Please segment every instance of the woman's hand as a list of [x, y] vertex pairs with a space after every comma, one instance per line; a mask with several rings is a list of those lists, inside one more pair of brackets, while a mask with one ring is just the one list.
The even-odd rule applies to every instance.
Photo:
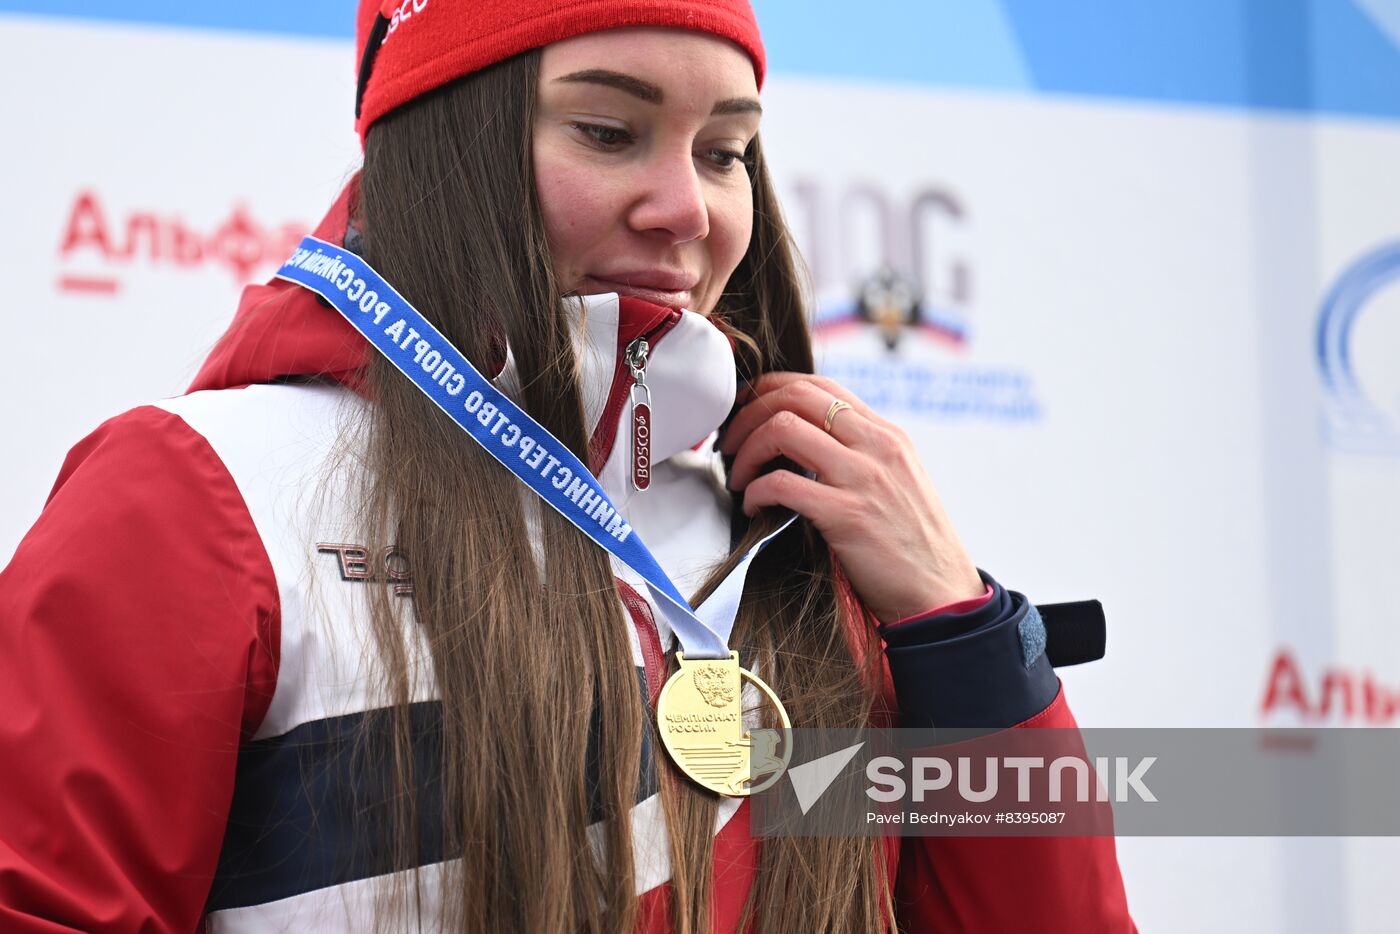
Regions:
[[[830, 545], [859, 597], [883, 624], [948, 603], [982, 595], [986, 588], [951, 524], [908, 436], [900, 427], [879, 416], [842, 385], [819, 375], [770, 371], [754, 382], [752, 396], [734, 417], [721, 438], [720, 452], [734, 456], [729, 487], [744, 494], [743, 509], [751, 517], [762, 507], [778, 505], [794, 510], [814, 523]], [[768, 461], [783, 455], [818, 476], [815, 480], [786, 469], [758, 475]], [[823, 426], [833, 402], [839, 399], [852, 407], [837, 412], [829, 434]]]

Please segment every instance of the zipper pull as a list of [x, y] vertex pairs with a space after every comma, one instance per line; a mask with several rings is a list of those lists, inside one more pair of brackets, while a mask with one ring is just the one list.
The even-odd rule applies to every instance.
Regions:
[[648, 490], [651, 480], [651, 392], [644, 379], [650, 345], [644, 337], [639, 337], [626, 347], [625, 361], [630, 368], [633, 384], [630, 390], [632, 485], [638, 492]]

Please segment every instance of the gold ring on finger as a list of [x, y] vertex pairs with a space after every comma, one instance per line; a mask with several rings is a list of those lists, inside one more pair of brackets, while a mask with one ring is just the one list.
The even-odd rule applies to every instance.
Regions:
[[826, 414], [824, 424], [824, 429], [828, 434], [832, 433], [834, 419], [841, 411], [853, 407], [848, 403], [839, 399], [834, 399]]

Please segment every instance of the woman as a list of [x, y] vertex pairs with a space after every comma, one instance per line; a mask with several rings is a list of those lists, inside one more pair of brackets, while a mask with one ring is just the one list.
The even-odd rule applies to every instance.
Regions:
[[[0, 652], [24, 662], [0, 687], [0, 745], [11, 768], [0, 803], [0, 928], [17, 931], [218, 930], [706, 931], [1131, 930], [1110, 838], [753, 839], [745, 806], [689, 782], [660, 751], [652, 709], [678, 648], [668, 613], [638, 575], [537, 500], [329, 307], [299, 285], [254, 286], [187, 395], [115, 417], [72, 450], [43, 514], [0, 579]], [[978, 572], [956, 537], [906, 435], [813, 368], [796, 275], [758, 140], [764, 50], [745, 0], [467, 4], [364, 1], [359, 12], [359, 122], [366, 162], [315, 233], [362, 256], [560, 443], [582, 458], [682, 592], [699, 604], [792, 509], [803, 518], [755, 558], [730, 643], [771, 684], [797, 726], [859, 727], [893, 705], [904, 723], [1074, 725], [1044, 653], [1025, 651], [1029, 603]], [[630, 432], [637, 377], [652, 391], [649, 459]]]

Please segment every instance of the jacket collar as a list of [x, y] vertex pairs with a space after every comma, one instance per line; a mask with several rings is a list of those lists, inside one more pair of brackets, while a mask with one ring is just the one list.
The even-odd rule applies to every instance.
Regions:
[[732, 411], [736, 394], [735, 360], [729, 339], [701, 314], [669, 309], [610, 294], [584, 297], [580, 326], [575, 331], [586, 422], [590, 427], [590, 465], [614, 501], [620, 504], [631, 497], [631, 373], [625, 359], [626, 348], [639, 337], [646, 337], [649, 349], [645, 378], [651, 397], [651, 460], [659, 464], [708, 441]]

